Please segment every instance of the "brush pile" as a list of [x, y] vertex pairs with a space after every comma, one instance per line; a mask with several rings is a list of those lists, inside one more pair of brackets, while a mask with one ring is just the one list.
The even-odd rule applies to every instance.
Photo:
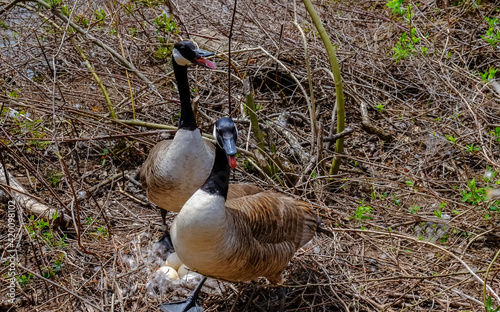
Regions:
[[[156, 270], [165, 264], [166, 255], [153, 246], [161, 234], [161, 218], [138, 183], [137, 172], [154, 143], [171, 136], [178, 120], [179, 103], [170, 61], [172, 44], [182, 38], [196, 41], [202, 49], [218, 52], [212, 60], [218, 69], [210, 71], [197, 67], [190, 70], [193, 101], [203, 133], [210, 134], [214, 120], [230, 114], [238, 124], [241, 151], [234, 181], [252, 183], [311, 202], [334, 237], [318, 236], [309, 247], [299, 251], [285, 273], [286, 311], [482, 311], [500, 306], [499, 218], [500, 201], [487, 198], [486, 192], [500, 185], [500, 29], [499, 1], [314, 1], [314, 5], [335, 47], [342, 74], [347, 128], [339, 174], [330, 174], [335, 146], [335, 85], [325, 48], [301, 1], [238, 1], [233, 25], [234, 0], [44, 1], [0, 1], [0, 159], [3, 169], [25, 188], [26, 195], [60, 212], [56, 215], [36, 215], [18, 204], [14, 247], [2, 247], [1, 311], [151, 311], [163, 302], [184, 299], [196, 283], [168, 280]], [[278, 300], [263, 279], [239, 285], [212, 280], [202, 292], [204, 311], [270, 311], [277, 308]], [[0, 240], [9, 238], [8, 196], [0, 204]], [[16, 249], [15, 301], [9, 301], [9, 251]], [[231, 78], [228, 82], [228, 51], [231, 34]], [[7, 181], [1, 181], [0, 188], [8, 193]], [[252, 110], [258, 123], [252, 123]]]

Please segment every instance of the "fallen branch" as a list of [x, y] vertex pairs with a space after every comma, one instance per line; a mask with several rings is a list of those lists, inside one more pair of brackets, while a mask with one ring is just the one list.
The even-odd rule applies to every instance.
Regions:
[[306, 164], [310, 162], [311, 157], [309, 153], [305, 151], [301, 144], [290, 131], [286, 129], [277, 122], [275, 121], [269, 123], [269, 126], [285, 138], [288, 142], [292, 150], [296, 157], [300, 159], [301, 164]]
[[329, 137], [325, 137], [324, 136], [323, 141], [332, 143], [333, 142], [334, 142], [340, 138], [342, 138], [355, 131], [357, 129], [354, 127], [348, 127], [341, 132], [336, 134]]
[[[325, 142], [333, 143], [334, 142], [340, 138], [346, 137], [348, 135], [354, 132], [357, 128], [358, 127], [349, 127], [347, 128], [341, 132], [328, 137], [324, 137], [321, 139]], [[301, 143], [302, 146], [306, 146], [310, 144], [310, 142], [305, 141]]]
[[393, 142], [394, 138], [392, 134], [379, 127], [372, 124], [370, 120], [368, 115], [368, 111], [366, 102], [362, 101], [360, 103], [360, 108], [362, 119], [362, 126], [364, 130], [368, 133], [377, 135], [378, 137], [384, 141], [389, 142]]
[[37, 197], [29, 195], [22, 185], [9, 173], [5, 169], [1, 163], [0, 166], [0, 182], [9, 187], [4, 187], [6, 192], [13, 198], [13, 200], [29, 214], [42, 218], [47, 221], [54, 221], [53, 216], [56, 215], [56, 223], [64, 227], [68, 227], [71, 223], [71, 217], [38, 201]]
[[86, 190], [85, 191], [82, 195], [78, 196], [79, 201], [80, 200], [89, 198], [93, 193], [101, 187], [114, 181], [120, 179], [129, 173], [129, 171], [123, 171], [108, 178], [104, 180], [98, 184]]

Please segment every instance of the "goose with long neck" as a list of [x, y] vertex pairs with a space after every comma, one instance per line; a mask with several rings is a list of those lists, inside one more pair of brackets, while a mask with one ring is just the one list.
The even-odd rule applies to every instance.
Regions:
[[[233, 121], [229, 118], [218, 119], [213, 133], [217, 140], [214, 165], [209, 177], [203, 185], [185, 204], [173, 222], [171, 229], [172, 241], [180, 260], [191, 269], [207, 276], [235, 282], [252, 280], [258, 277], [266, 277], [272, 284], [280, 284], [284, 281], [282, 274], [296, 251], [312, 239], [316, 232], [325, 231], [319, 227], [320, 220], [312, 210], [310, 204], [280, 193], [265, 191], [251, 195], [233, 199], [227, 199], [230, 168], [236, 151], [237, 132]], [[164, 311], [173, 311], [167, 303], [161, 306]], [[190, 297], [185, 304], [192, 305], [196, 298]]]
[[149, 200], [161, 208], [163, 235], [160, 241], [166, 244], [167, 248], [172, 249], [166, 223], [166, 210], [178, 212], [187, 200], [203, 183], [210, 172], [214, 157], [213, 145], [202, 138], [201, 133], [197, 126], [194, 114], [191, 105], [187, 65], [198, 64], [214, 69], [216, 65], [204, 58], [214, 54], [198, 48], [190, 41], [181, 41], [174, 45], [172, 56], [173, 68], [178, 88], [181, 106], [181, 112], [177, 132], [173, 139], [162, 141], [154, 146], [141, 169], [140, 178]]

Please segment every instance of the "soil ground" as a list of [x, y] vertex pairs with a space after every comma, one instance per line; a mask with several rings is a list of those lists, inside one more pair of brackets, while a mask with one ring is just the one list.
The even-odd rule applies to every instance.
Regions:
[[[238, 1], [233, 21], [234, 1], [223, 0], [53, 1], [0, 1], [0, 147], [2, 166], [39, 202], [68, 216], [70, 221], [45, 220], [17, 202], [15, 223], [9, 218], [9, 197], [5, 194], [0, 213], [1, 242], [10, 242], [9, 225], [16, 224], [13, 246], [2, 245], [0, 311], [155, 311], [160, 303], [185, 298], [195, 283], [171, 283], [155, 273], [164, 260], [153, 245], [161, 233], [160, 215], [138, 182], [137, 171], [156, 142], [173, 136], [180, 107], [170, 62], [171, 46], [180, 39], [195, 40], [204, 49], [216, 52], [216, 69], [190, 68], [192, 95], [201, 131], [210, 135], [214, 120], [230, 114], [238, 123], [241, 151], [233, 181], [251, 183], [312, 203], [332, 237], [318, 235], [310, 245], [298, 251], [285, 272], [286, 311], [485, 311], [492, 311], [500, 305], [498, 213], [500, 202], [487, 197], [488, 188], [498, 187], [500, 164], [500, 88], [497, 71], [500, 67], [500, 1], [316, 1], [312, 2], [336, 50], [344, 87], [346, 132], [342, 154], [335, 153], [335, 141], [329, 140], [337, 128], [335, 85], [326, 49], [302, 2], [279, 0]], [[238, 284], [212, 280], [201, 295], [204, 311], [275, 311], [278, 307], [276, 292], [264, 279]], [[264, 156], [259, 152], [245, 103], [249, 85], [254, 94], [258, 123], [265, 136]], [[6, 256], [15, 248], [15, 304], [9, 303], [10, 263]], [[343, 156], [339, 172], [333, 175], [329, 169], [335, 156]], [[228, 82], [229, 37], [231, 41], [232, 76]], [[6, 180], [0, 186], [9, 194]], [[315, 137], [312, 120], [318, 124]]]

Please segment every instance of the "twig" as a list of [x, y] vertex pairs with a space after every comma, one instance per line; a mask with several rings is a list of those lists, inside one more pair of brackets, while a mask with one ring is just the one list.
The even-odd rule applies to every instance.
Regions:
[[[136, 137], [149, 136], [156, 135], [164, 133], [173, 133], [177, 130], [177, 126], [176, 129], [168, 130], [150, 131], [146, 132], [128, 133], [113, 135], [97, 136], [93, 137], [71, 138], [65, 138], [61, 137], [57, 138], [16, 138], [16, 141], [42, 141], [49, 142], [56, 141], [62, 143], [70, 143], [87, 141], [108, 140], [119, 138], [130, 138], [135, 139]], [[1, 137], [0, 135], [0, 140], [11, 140], [7, 137]]]
[[0, 10], [0, 16], [8, 10], [14, 6], [18, 3], [22, 1], [26, 1], [24, 0], [14, 0], [12, 1], [5, 6]]
[[329, 137], [324, 137], [323, 140], [329, 142], [333, 142], [339, 139], [339, 138], [347, 136], [349, 134], [353, 133], [356, 129], [356, 127], [348, 127], [341, 132], [336, 134]]
[[103, 94], [108, 107], [108, 109], [112, 119], [116, 119], [116, 116], [113, 105], [110, 98], [105, 86], [104, 85], [101, 80], [97, 73], [81, 48], [76, 41], [75, 37], [70, 37], [70, 40], [78, 52], [80, 56], [84, 61], [88, 69], [92, 75], [99, 86]]
[[[357, 127], [352, 126], [348, 127], [343, 131], [334, 135], [327, 137], [322, 137], [322, 140], [325, 142], [329, 143], [334, 142], [340, 138], [346, 137], [348, 135], [356, 131]], [[311, 143], [306, 141], [301, 143], [302, 146], [305, 146], [310, 144]]]
[[377, 135], [378, 137], [384, 141], [388, 142], [392, 142], [394, 138], [393, 138], [392, 134], [391, 134], [383, 129], [372, 124], [370, 120], [368, 114], [367, 103], [361, 100], [360, 104], [360, 108], [362, 119], [362, 125], [364, 130], [368, 133]]
[[139, 120], [126, 120], [120, 119], [115, 121], [119, 122], [117, 123], [122, 123], [127, 125], [136, 126], [140, 126], [148, 128], [157, 129], [175, 130], [179, 129], [177, 128], [179, 127], [160, 124], [152, 123]]
[[65, 291], [70, 294], [79, 299], [87, 304], [91, 305], [91, 306], [100, 311], [105, 312], [103, 311], [105, 310], [84, 298], [72, 291], [61, 285], [60, 284], [53, 281], [44, 277], [33, 271], [25, 267], [21, 264], [17, 262], [17, 266], [27, 272], [30, 273], [38, 278], [42, 279], [45, 282], [47, 282]]
[[500, 248], [495, 255], [493, 259], [488, 266], [487, 270], [484, 277], [483, 294], [483, 302], [485, 305], [486, 307], [487, 297], [486, 299], [487, 289], [487, 284], [489, 273], [493, 265], [496, 261], [500, 255]]
[[304, 57], [307, 73], [309, 88], [310, 95], [310, 99], [308, 108], [309, 110], [312, 134], [311, 141], [311, 155], [314, 151], [318, 128], [317, 129], [316, 113], [316, 109], [315, 105], [313, 85], [310, 64], [308, 48], [307, 40], [303, 31], [299, 24], [297, 23], [296, 4], [296, 0], [292, 3], [294, 4], [294, 21], [293, 23], [300, 33], [303, 40], [304, 52]]
[[[128, 71], [129, 70], [125, 69], [126, 79], [127, 79], [130, 95], [131, 106], [132, 112], [132, 118], [136, 120], [135, 108], [135, 104], [131, 82]], [[117, 33], [123, 58], [125, 58], [125, 51], [123, 46], [123, 42], [119, 31], [120, 27], [118, 25], [117, 29]], [[117, 17], [118, 21], [120, 19], [119, 14]]]
[[58, 157], [60, 164], [61, 170], [64, 174], [73, 196], [72, 201], [76, 208], [76, 213], [74, 213], [72, 209], [72, 215], [77, 217], [73, 221], [77, 237], [78, 244], [84, 253], [93, 255], [97, 257], [99, 256], [96, 253], [89, 251], [83, 244], [81, 240], [82, 227], [81, 226], [81, 216], [80, 209], [76, 192], [74, 187], [73, 180], [65, 162], [62, 156], [56, 151], [56, 156]]
[[[343, 91], [341, 74], [336, 55], [335, 49], [322, 23], [322, 22], [310, 0], [303, 0], [306, 9], [311, 17], [316, 28], [322, 40], [328, 55], [330, 63], [335, 80], [334, 79], [336, 93], [337, 111], [337, 134], [343, 131], [345, 127], [345, 112]], [[341, 156], [333, 157], [332, 165], [329, 174], [332, 175], [337, 174], [341, 163]], [[336, 147], [335, 151], [338, 155], [343, 154], [343, 138], [341, 138], [336, 141]]]
[[228, 95], [228, 103], [229, 115], [230, 117], [232, 113], [231, 96], [231, 70], [232, 64], [231, 51], [231, 47], [235, 17], [237, 8], [237, 0], [234, 0], [234, 4], [231, 21], [230, 25], [230, 29], [228, 37], [228, 85], [227, 89]]
[[36, 0], [37, 3], [43, 7], [49, 10], [56, 16], [64, 22], [67, 23], [79, 33], [85, 36], [94, 43], [100, 47], [107, 51], [117, 59], [121, 64], [127, 68], [147, 84], [149, 85], [150, 89], [156, 93], [160, 98], [162, 98], [161, 94], [157, 91], [155, 87], [150, 80], [141, 73], [134, 65], [129, 62], [124, 58], [117, 52], [109, 46], [103, 43], [103, 42], [91, 35], [69, 19], [57, 9], [53, 9], [49, 4], [44, 1], [40, 0]]
[[109, 177], [98, 184], [87, 189], [85, 194], [84, 198], [88, 198], [92, 193], [101, 187], [123, 177], [124, 176], [130, 172], [128, 171], [124, 171]]
[[141, 200], [124, 191], [120, 189], [119, 192], [120, 193], [128, 197], [134, 201], [144, 206], [148, 206], [148, 203]]
[[466, 269], [479, 283], [485, 287], [488, 291], [497, 301], [500, 305], [500, 297], [490, 286], [486, 285], [480, 277], [459, 257], [450, 251], [429, 241], [420, 240], [420, 239], [391, 232], [385, 232], [369, 230], [346, 229], [338, 228], [331, 228], [330, 230], [334, 231], [349, 232], [368, 233], [388, 236], [395, 237], [407, 240], [410, 240], [419, 244], [428, 245], [441, 251], [449, 255], [462, 264]]
[[35, 215], [44, 219], [50, 222], [54, 221], [53, 216], [57, 215], [56, 223], [57, 223], [64, 227], [68, 227], [71, 223], [71, 217], [63, 213], [40, 202], [38, 197], [30, 195], [16, 179], [8, 173], [5, 167], [0, 163], [0, 181], [2, 186], [7, 189], [6, 192], [10, 194], [16, 203], [25, 209], [27, 213]]

